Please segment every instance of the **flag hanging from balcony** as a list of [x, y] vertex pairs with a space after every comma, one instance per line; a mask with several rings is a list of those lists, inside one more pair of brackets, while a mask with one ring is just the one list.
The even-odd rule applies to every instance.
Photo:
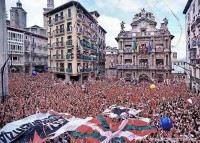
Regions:
[[149, 41], [148, 49], [148, 53], [150, 53], [152, 50], [151, 42]]
[[137, 49], [137, 45], [136, 41], [133, 41], [133, 50], [135, 53]]

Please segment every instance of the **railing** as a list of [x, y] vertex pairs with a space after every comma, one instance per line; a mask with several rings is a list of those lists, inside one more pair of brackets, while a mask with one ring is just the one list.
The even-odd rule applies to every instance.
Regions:
[[57, 47], [64, 47], [64, 43], [62, 41], [60, 42], [55, 42], [54, 45], [55, 49]]
[[73, 59], [73, 54], [71, 53], [72, 54], [67, 54], [66, 57], [66, 59], [71, 60]]
[[53, 24], [53, 20], [48, 20], [47, 23], [48, 21], [48, 26], [52, 26]]
[[85, 18], [83, 20], [83, 25], [87, 26], [85, 27], [90, 27], [88, 20]]
[[197, 46], [197, 44], [196, 40], [193, 40], [191, 46], [192, 44], [192, 48], [193, 47]]
[[135, 65], [129, 64], [125, 64], [123, 65], [118, 65], [114, 66], [115, 68], [120, 69], [150, 69], [157, 70], [155, 69], [162, 70], [167, 70], [172, 67], [169, 66], [163, 65], [162, 66], [160, 65], [154, 65], [156, 66], [150, 65]]
[[81, 28], [79, 27], [77, 27], [77, 33], [82, 34], [83, 33]]
[[85, 48], [88, 48], [93, 50], [97, 50], [97, 48], [93, 45], [87, 42], [85, 42], [81, 40], [80, 43], [81, 46]]
[[85, 69], [81, 69], [77, 72], [92, 72], [94, 70], [91, 68], [83, 68]]
[[53, 36], [53, 32], [48, 32], [47, 35], [49, 37]]
[[191, 27], [191, 31], [195, 31], [196, 25], [196, 23], [194, 21]]
[[124, 48], [123, 51], [125, 53], [130, 53], [134, 52], [133, 48], [129, 47], [130, 48]]
[[92, 60], [97, 61], [97, 57], [85, 55], [77, 55], [77, 59], [88, 60]]
[[73, 44], [72, 40], [68, 40], [67, 42], [66, 40], [66, 45], [68, 46], [72, 46], [72, 42]]
[[72, 31], [72, 27], [66, 29], [67, 33], [71, 33]]
[[109, 69], [116, 69], [118, 67], [115, 65], [111, 65], [110, 64]]
[[56, 67], [56, 71], [59, 72], [65, 72], [64, 67], [63, 68], [61, 67]]
[[53, 48], [52, 44], [48, 44], [47, 47], [48, 48]]
[[200, 84], [200, 79], [195, 77], [191, 76], [191, 80], [194, 82], [198, 84]]
[[64, 55], [55, 55], [55, 60], [64, 60]]
[[64, 16], [58, 16], [60, 17], [56, 17], [54, 21], [54, 24], [56, 24], [64, 21]]
[[151, 34], [151, 32], [136, 32], [136, 36], [150, 36]]
[[66, 68], [66, 72], [71, 73], [72, 73], [72, 69], [70, 68]]
[[12, 61], [12, 63], [10, 59], [9, 61], [9, 65], [11, 65], [11, 62], [13, 66], [14, 65], [24, 65], [25, 63], [24, 62], [12, 60]]
[[60, 29], [56, 29], [54, 35], [56, 36], [57, 35], [64, 34], [64, 28]]

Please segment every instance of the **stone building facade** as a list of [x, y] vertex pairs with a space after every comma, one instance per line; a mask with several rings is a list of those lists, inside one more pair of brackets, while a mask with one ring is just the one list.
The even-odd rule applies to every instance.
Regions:
[[118, 43], [118, 63], [115, 67], [117, 71], [117, 76], [120, 78], [124, 78], [127, 80], [136, 79], [140, 81], [147, 80], [153, 80], [161, 82], [170, 77], [172, 69], [171, 66], [171, 40], [175, 37], [171, 35], [168, 29], [168, 20], [165, 18], [161, 24], [161, 28], [157, 29], [156, 28], [157, 23], [153, 14], [142, 9], [138, 14], [135, 14], [132, 23], [131, 22], [132, 30], [130, 31], [125, 31], [124, 23], [122, 20], [121, 26], [121, 30], [116, 39]]
[[187, 76], [187, 84], [190, 89], [192, 89], [193, 92], [197, 92], [200, 93], [200, 0], [188, 0], [183, 12], [185, 15], [185, 19], [186, 43], [186, 58], [187, 62], [186, 67], [187, 65], [187, 72], [186, 70]]

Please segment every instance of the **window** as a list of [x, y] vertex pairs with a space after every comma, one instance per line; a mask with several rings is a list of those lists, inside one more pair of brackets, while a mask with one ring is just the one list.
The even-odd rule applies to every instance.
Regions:
[[56, 14], [55, 17], [55, 22], [58, 21], [58, 14]]
[[61, 50], [61, 59], [63, 59], [63, 50]]
[[68, 9], [68, 18], [71, 18], [71, 9]]
[[13, 57], [13, 60], [18, 60], [17, 57]]
[[52, 51], [50, 51], [50, 59], [53, 59], [51, 58], [52, 54]]
[[193, 4], [193, 14], [195, 11], [195, 4]]
[[63, 17], [63, 12], [61, 12], [60, 14], [61, 20]]
[[198, 0], [198, 7], [200, 4], [200, 0]]

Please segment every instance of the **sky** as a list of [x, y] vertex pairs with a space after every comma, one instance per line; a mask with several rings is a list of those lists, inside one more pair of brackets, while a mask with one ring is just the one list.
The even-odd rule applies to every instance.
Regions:
[[[142, 7], [148, 12], [152, 12], [157, 20], [157, 28], [160, 28], [160, 24], [165, 17], [168, 19], [168, 28], [172, 35], [176, 36], [175, 37], [172, 42], [173, 47], [172, 51], [178, 53], [178, 59], [182, 59], [186, 57], [186, 53], [185, 30], [185, 16], [183, 12], [187, 2], [187, 0], [75, 0], [82, 4], [88, 11], [92, 11], [96, 10], [99, 12], [100, 16], [98, 19], [99, 24], [107, 31], [106, 38], [106, 46], [117, 47], [117, 43], [115, 40], [120, 31], [120, 25], [121, 21], [125, 21], [125, 30], [132, 30], [130, 25], [135, 14], [141, 11]], [[43, 9], [47, 4], [47, 0], [20, 0], [22, 4], [23, 9], [27, 12], [27, 26], [31, 26], [36, 25], [43, 26]], [[10, 16], [9, 10], [16, 5], [17, 0], [6, 0], [6, 9], [8, 16], [8, 20]], [[54, 0], [55, 8], [71, 0]]]

